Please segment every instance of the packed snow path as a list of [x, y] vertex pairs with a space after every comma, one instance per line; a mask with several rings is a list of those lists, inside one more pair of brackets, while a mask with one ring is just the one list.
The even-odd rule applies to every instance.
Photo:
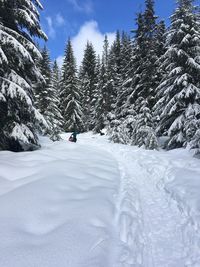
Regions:
[[[64, 134], [65, 141], [51, 143], [44, 139], [42, 149], [38, 151], [23, 153], [0, 152], [0, 266], [7, 267], [124, 267], [199, 267], [200, 263], [198, 242], [195, 238], [197, 229], [190, 223], [190, 219], [186, 213], [180, 211], [176, 201], [171, 198], [164, 188], [166, 181], [172, 179], [172, 166], [179, 164], [182, 168], [185, 163], [173, 162], [176, 156], [160, 152], [152, 152], [141, 149], [120, 145], [110, 144], [106, 137], [94, 136], [88, 134], [78, 136], [78, 144], [66, 142], [67, 138]], [[192, 160], [188, 163], [194, 167], [196, 163]]]

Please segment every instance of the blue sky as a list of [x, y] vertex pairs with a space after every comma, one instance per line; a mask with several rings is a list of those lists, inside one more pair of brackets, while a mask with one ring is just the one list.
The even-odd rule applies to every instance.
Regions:
[[[56, 0], [41, 0], [45, 10], [41, 12], [41, 23], [44, 30], [47, 34], [49, 38], [47, 45], [50, 51], [52, 59], [57, 59], [61, 60], [67, 39], [69, 36], [72, 40], [76, 57], [77, 57], [78, 65], [82, 59], [82, 55], [87, 39], [92, 41], [97, 52], [100, 53], [102, 49], [102, 41], [106, 32], [108, 35], [111, 43], [114, 38], [114, 33], [117, 29], [129, 32], [134, 28], [135, 19], [135, 15], [138, 11], [143, 10], [144, 4], [144, 0]], [[175, 5], [175, 0], [156, 0], [156, 14], [167, 21], [174, 9]]]

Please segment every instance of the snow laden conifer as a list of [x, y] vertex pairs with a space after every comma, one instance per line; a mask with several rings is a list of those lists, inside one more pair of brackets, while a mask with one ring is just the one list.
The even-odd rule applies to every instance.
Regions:
[[44, 79], [43, 83], [38, 84], [38, 85], [35, 90], [36, 99], [36, 103], [40, 113], [44, 115], [51, 100], [49, 94], [48, 89], [51, 82], [51, 65], [49, 53], [46, 46], [44, 46], [44, 47], [41, 51], [41, 55], [42, 55], [41, 59], [37, 63], [41, 73]]
[[13, 1], [5, 0], [0, 2], [0, 117], [0, 149], [6, 149], [14, 151], [31, 150], [36, 148], [39, 146], [36, 129], [39, 123], [45, 123], [43, 118], [34, 106], [33, 85], [39, 82], [43, 79], [36, 65], [36, 60], [41, 57], [40, 53], [33, 43], [32, 37], [35, 36], [41, 38], [47, 39], [46, 35], [42, 32], [39, 22], [39, 13], [37, 7], [42, 8], [42, 7], [39, 1], [23, 0], [17, 0]]
[[66, 47], [64, 61], [62, 69], [61, 90], [61, 107], [62, 113], [64, 120], [64, 130], [68, 132], [71, 131], [76, 131], [80, 132], [84, 131], [83, 114], [81, 103], [81, 99], [82, 97], [78, 83], [75, 58], [73, 52], [71, 41], [69, 39]]
[[122, 62], [121, 53], [121, 36], [119, 30], [118, 32], [117, 30], [115, 39], [110, 49], [108, 59], [108, 81], [107, 86], [110, 96], [110, 111], [108, 115], [108, 132], [112, 137], [113, 129], [115, 124], [116, 116], [115, 112], [116, 108], [117, 95], [119, 94], [121, 83], [122, 82], [121, 77], [121, 70], [122, 72], [121, 65], [121, 60]]
[[49, 53], [46, 47], [44, 47], [41, 53], [42, 57], [38, 64], [45, 81], [36, 88], [36, 92], [37, 106], [40, 112], [44, 117], [48, 125], [48, 127], [44, 130], [44, 134], [48, 134], [53, 141], [59, 140], [60, 139], [59, 134], [61, 132], [63, 119], [59, 108], [59, 88], [57, 88], [58, 84], [57, 78], [58, 72], [58, 71], [56, 63], [55, 62], [54, 67], [52, 70], [51, 63]]
[[84, 117], [84, 122], [86, 131], [95, 129], [94, 128], [94, 119], [95, 109], [97, 97], [97, 85], [96, 64], [96, 54], [93, 46], [91, 43], [87, 42], [86, 47], [84, 53], [83, 60], [81, 65], [79, 74], [81, 93], [83, 97], [82, 101]]
[[[152, 107], [155, 100], [156, 76], [156, 62], [157, 58], [156, 53], [156, 30], [157, 26], [156, 21], [156, 17], [154, 14], [154, 1], [148, 0], [146, 3], [146, 8], [144, 13], [139, 13], [136, 20], [137, 24], [137, 28], [135, 32], [135, 36], [133, 44], [133, 49], [128, 48], [129, 53], [131, 53], [131, 59], [128, 63], [127, 70], [124, 74], [124, 79], [118, 101], [118, 114], [120, 114], [120, 119], [117, 136], [118, 141], [124, 139], [124, 142], [136, 145], [143, 146], [147, 149], [154, 149], [158, 147], [156, 136], [155, 134], [152, 111]], [[125, 137], [121, 138], [122, 133]]]
[[163, 63], [162, 67], [166, 70], [166, 75], [158, 88], [160, 99], [156, 106], [156, 110], [161, 110], [161, 121], [158, 128], [159, 134], [165, 134], [169, 136], [169, 140], [166, 146], [171, 149], [189, 145], [193, 147], [199, 148], [199, 129], [200, 107], [200, 83], [199, 79], [200, 75], [200, 30], [199, 17], [193, 2], [192, 0], [179, 0], [177, 9], [171, 17], [171, 26], [167, 34], [167, 51], [163, 57]]
[[111, 96], [111, 92], [109, 91], [108, 74], [108, 62], [109, 48], [109, 44], [107, 36], [105, 36], [103, 49], [103, 53], [101, 62], [99, 62], [99, 67], [100, 71], [98, 77], [97, 90], [98, 96], [96, 104], [95, 113], [95, 123], [94, 132], [98, 132], [107, 126], [108, 114], [111, 110], [111, 100], [110, 102]]
[[132, 55], [133, 49], [132, 42], [129, 36], [124, 32], [122, 33], [121, 46], [121, 77], [120, 86], [117, 95], [116, 101], [114, 118], [112, 121], [112, 126], [110, 134], [110, 139], [115, 142], [118, 143], [122, 143], [126, 144], [130, 143], [131, 137], [131, 128], [132, 116], [133, 114], [129, 107], [129, 105], [127, 102], [128, 95], [130, 94], [129, 88], [131, 84], [132, 77], [131, 73], [132, 67]]
[[132, 104], [136, 114], [139, 114], [134, 122], [133, 128], [135, 129], [132, 140], [133, 144], [141, 146], [142, 142], [146, 149], [154, 149], [158, 147], [156, 140], [156, 136], [153, 121], [152, 108], [155, 102], [155, 89], [157, 84], [156, 67], [157, 56], [156, 53], [156, 31], [157, 27], [156, 18], [154, 11], [154, 0], [145, 0], [146, 8], [144, 14], [139, 14], [138, 19], [138, 30], [136, 31], [136, 35], [134, 51], [134, 55], [133, 62], [135, 63], [132, 84], [131, 86], [133, 90], [128, 101]]

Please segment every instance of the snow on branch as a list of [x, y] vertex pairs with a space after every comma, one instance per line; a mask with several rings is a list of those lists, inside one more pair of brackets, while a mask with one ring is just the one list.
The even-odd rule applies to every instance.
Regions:
[[5, 47], [8, 46], [9, 46], [16, 50], [15, 51], [20, 53], [22, 57], [27, 59], [29, 62], [33, 63], [33, 60], [30, 54], [18, 40], [1, 29], [2, 28], [0, 24], [0, 35], [1, 45], [2, 43]]

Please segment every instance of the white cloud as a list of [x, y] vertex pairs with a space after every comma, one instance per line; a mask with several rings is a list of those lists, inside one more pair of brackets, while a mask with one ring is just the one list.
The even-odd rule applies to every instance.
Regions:
[[64, 26], [66, 24], [65, 20], [61, 14], [59, 13], [57, 13], [54, 17], [48, 16], [46, 17], [47, 25], [48, 25], [47, 34], [50, 38], [55, 39], [56, 35], [56, 28]]
[[59, 67], [61, 70], [61, 68], [63, 64], [64, 56], [58, 56], [56, 60]]
[[103, 42], [106, 34], [110, 45], [114, 41], [115, 37], [115, 32], [107, 33], [101, 33], [99, 29], [98, 24], [96, 21], [88, 21], [82, 25], [77, 35], [72, 38], [72, 43], [74, 51], [75, 56], [77, 60], [77, 65], [80, 66], [81, 62], [82, 61], [85, 48], [87, 41], [91, 42], [93, 45], [97, 55], [101, 55], [102, 54], [103, 46]]
[[81, 12], [88, 14], [92, 13], [94, 10], [93, 8], [93, 4], [92, 0], [85, 0], [81, 2], [83, 3], [80, 3], [80, 0], [66, 0], [71, 4], [72, 4], [73, 7], [76, 11]]
[[59, 27], [65, 25], [65, 21], [63, 17], [59, 12], [58, 15], [57, 13], [55, 20], [56, 18], [56, 25]]
[[46, 16], [46, 20], [48, 25], [48, 36], [53, 39], [55, 38], [56, 33], [53, 25], [53, 21], [51, 17], [49, 15], [47, 18]]

